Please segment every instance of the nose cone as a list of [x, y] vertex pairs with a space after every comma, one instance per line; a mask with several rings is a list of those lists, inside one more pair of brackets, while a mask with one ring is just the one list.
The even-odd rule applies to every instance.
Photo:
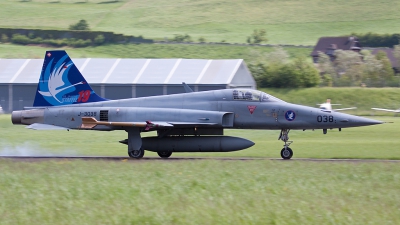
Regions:
[[347, 127], [348, 127], [367, 126], [372, 125], [382, 124], [384, 122], [376, 120], [362, 117], [350, 115], [346, 115], [348, 116], [344, 116], [340, 121], [339, 119], [339, 124], [342, 124], [346, 126]]

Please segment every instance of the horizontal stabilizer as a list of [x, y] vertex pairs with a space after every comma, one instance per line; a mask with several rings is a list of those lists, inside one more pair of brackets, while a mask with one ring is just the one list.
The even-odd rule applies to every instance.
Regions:
[[36, 130], [66, 130], [70, 129], [68, 128], [57, 126], [46, 124], [45, 124], [36, 123], [32, 124], [26, 127], [26, 128]]

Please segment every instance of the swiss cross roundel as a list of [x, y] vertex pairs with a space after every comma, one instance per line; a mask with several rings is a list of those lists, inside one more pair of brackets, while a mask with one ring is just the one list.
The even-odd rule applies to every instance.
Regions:
[[286, 111], [285, 115], [285, 119], [289, 121], [293, 121], [296, 117], [296, 115], [294, 111], [291, 110], [287, 110], [289, 111]]

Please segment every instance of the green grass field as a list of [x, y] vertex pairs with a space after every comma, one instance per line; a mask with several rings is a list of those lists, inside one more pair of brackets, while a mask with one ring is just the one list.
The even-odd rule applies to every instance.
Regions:
[[59, 29], [65, 29], [80, 19], [86, 19], [93, 30], [112, 31], [119, 33], [162, 39], [166, 37], [171, 38], [176, 34], [188, 33], [195, 40], [203, 36], [207, 41], [223, 41], [244, 43], [254, 29], [266, 29], [269, 43], [278, 44], [299, 44], [314, 45], [320, 36], [329, 36], [348, 35], [353, 32], [360, 33], [372, 32], [381, 33], [396, 33], [400, 28], [400, 17], [398, 13], [400, 6], [400, 2], [395, 0], [338, 0], [334, 1], [312, 0], [297, 0], [275, 1], [255, 0], [251, 1], [237, 0], [226, 1], [222, 0], [193, 1], [187, 0], [173, 0], [169, 1], [155, 0], [151, 2], [144, 0], [122, 0], [117, 2], [106, 0], [83, 0], [33, 0], [28, 2], [17, 0], [2, 0], [0, 4], [0, 27]]
[[42, 162], [22, 162], [0, 159], [0, 181], [1, 185], [0, 198], [0, 210], [1, 224], [234, 224], [396, 224], [400, 224], [400, 163], [382, 163], [308, 162], [259, 160], [255, 161], [224, 161], [212, 160], [190, 161], [122, 161], [118, 162], [100, 161], [79, 161], [57, 160]]

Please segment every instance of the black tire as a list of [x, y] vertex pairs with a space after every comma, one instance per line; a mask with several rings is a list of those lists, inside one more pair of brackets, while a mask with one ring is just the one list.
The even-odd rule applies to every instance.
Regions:
[[172, 154], [172, 152], [168, 151], [160, 151], [162, 152], [157, 152], [158, 155], [162, 158], [169, 158]]
[[291, 159], [293, 155], [293, 152], [291, 148], [287, 147], [286, 150], [284, 147], [281, 151], [281, 157], [285, 160]]
[[131, 159], [132, 158], [138, 159], [143, 158], [144, 154], [144, 149], [142, 148], [138, 149], [140, 150], [128, 151], [128, 154]]

